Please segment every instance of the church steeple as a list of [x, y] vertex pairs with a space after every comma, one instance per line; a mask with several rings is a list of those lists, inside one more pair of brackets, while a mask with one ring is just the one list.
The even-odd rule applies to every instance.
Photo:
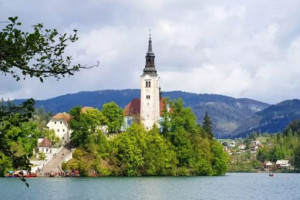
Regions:
[[145, 57], [146, 58], [146, 62], [145, 67], [143, 71], [143, 73], [140, 77], [141, 94], [140, 99], [140, 120], [147, 130], [150, 130], [154, 125], [155, 123], [159, 128], [160, 112], [160, 108], [159, 81], [159, 77], [156, 70], [155, 65], [155, 56], [152, 47], [152, 43], [151, 32], [149, 35], [148, 46], [148, 50]]
[[149, 40], [148, 49], [148, 53], [153, 53], [152, 50], [152, 44], [151, 35], [151, 31], [149, 34]]
[[143, 71], [144, 73], [143, 72], [144, 76], [146, 74], [153, 75], [157, 75], [157, 72], [155, 68], [155, 57], [154, 53], [152, 49], [152, 44], [151, 33], [149, 33], [148, 50], [148, 52], [146, 54], [146, 62], [145, 67]]

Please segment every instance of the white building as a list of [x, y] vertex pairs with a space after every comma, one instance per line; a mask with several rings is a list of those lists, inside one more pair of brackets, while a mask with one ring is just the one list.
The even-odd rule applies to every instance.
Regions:
[[278, 160], [276, 161], [276, 165], [279, 169], [280, 168], [290, 167], [289, 160]]
[[159, 77], [156, 70], [155, 65], [155, 56], [152, 50], [152, 43], [151, 36], [150, 34], [148, 45], [148, 51], [146, 54], [146, 63], [144, 68], [143, 73], [140, 77], [141, 94], [140, 98], [133, 99], [124, 109], [125, 121], [125, 129], [130, 126], [134, 122], [140, 121], [144, 126], [148, 130], [152, 128], [155, 123], [159, 127], [160, 116], [163, 108], [163, 101], [160, 94]]
[[140, 100], [141, 98], [140, 111], [140, 119], [142, 123], [145, 127], [147, 129], [151, 129], [155, 123], [158, 127], [159, 125], [160, 113], [160, 96], [159, 77], [155, 68], [155, 56], [153, 51], [152, 50], [152, 45], [151, 34], [149, 38], [148, 51], [146, 55], [146, 62], [145, 67], [143, 71], [143, 73], [140, 78], [141, 95]]
[[52, 145], [50, 141], [49, 142], [48, 138], [39, 138], [38, 141], [38, 152], [41, 152], [45, 154], [45, 155], [47, 154], [51, 154], [52, 152]]
[[47, 127], [55, 131], [56, 136], [58, 136], [62, 142], [63, 145], [68, 143], [70, 141], [71, 131], [69, 126], [69, 122], [71, 118], [71, 116], [67, 113], [63, 112], [65, 113], [59, 113], [52, 117], [52, 119], [48, 122]]

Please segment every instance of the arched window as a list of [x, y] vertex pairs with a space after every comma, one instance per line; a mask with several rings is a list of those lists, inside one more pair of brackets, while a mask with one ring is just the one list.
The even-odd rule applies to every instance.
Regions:
[[152, 81], [148, 80], [146, 82], [146, 88], [152, 87], [151, 86], [151, 82]]

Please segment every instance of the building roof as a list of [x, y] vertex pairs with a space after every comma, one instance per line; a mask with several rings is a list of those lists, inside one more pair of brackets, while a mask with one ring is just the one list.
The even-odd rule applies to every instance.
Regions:
[[125, 116], [129, 116], [140, 115], [140, 98], [136, 98], [134, 99], [126, 106], [124, 110], [124, 114]]
[[82, 113], [86, 113], [87, 110], [90, 110], [95, 109], [95, 108], [87, 106], [84, 106], [81, 110]]
[[[133, 116], [140, 115], [140, 107], [141, 101], [140, 103], [140, 98], [136, 98], [134, 99], [125, 107], [124, 111], [124, 115], [127, 116]], [[160, 99], [160, 115], [162, 115], [164, 107], [164, 99]]]
[[41, 147], [52, 147], [52, 145], [50, 141], [49, 142], [48, 138], [44, 138], [39, 144], [38, 146]]
[[277, 159], [276, 164], [278, 164], [283, 165], [281, 164], [285, 165], [283, 164], [289, 164], [289, 160], [278, 160]]
[[68, 113], [62, 112], [64, 113], [59, 113], [52, 117], [52, 119], [62, 119], [68, 122], [71, 120], [71, 115], [68, 114]]
[[273, 165], [272, 162], [268, 161], [264, 161], [263, 165], [268, 166], [272, 166]]

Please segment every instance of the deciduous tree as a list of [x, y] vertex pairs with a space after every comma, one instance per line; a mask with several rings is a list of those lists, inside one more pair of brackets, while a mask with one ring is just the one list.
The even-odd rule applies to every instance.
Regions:
[[[41, 24], [33, 25], [33, 29], [31, 32], [23, 31], [21, 28], [22, 23], [18, 21], [18, 17], [9, 17], [9, 22], [0, 32], [0, 72], [5, 75], [10, 75], [17, 81], [25, 77], [38, 78], [42, 83], [45, 78], [52, 77], [59, 79], [68, 75], [74, 75], [74, 73], [81, 70], [90, 68], [95, 66], [83, 66], [79, 64], [72, 65], [72, 57], [64, 54], [66, 49], [70, 42], [72, 43], [78, 40], [76, 29], [73, 34], [61, 34], [55, 29], [47, 29]], [[29, 154], [23, 154], [19, 157], [12, 149], [12, 144], [16, 143], [19, 139], [18, 134], [8, 138], [8, 136], [12, 128], [18, 129], [31, 118], [34, 111], [34, 99], [29, 99], [20, 106], [12, 106], [2, 105], [0, 109], [0, 151], [8, 158], [12, 160], [12, 165], [15, 169], [18, 168], [26, 169], [30, 170], [30, 163], [28, 158]]]
[[124, 123], [124, 119], [123, 110], [114, 102], [109, 102], [111, 103], [107, 103], [102, 106], [102, 110], [101, 110], [103, 114], [106, 118], [107, 119], [106, 121], [109, 133], [116, 133], [120, 131]]

